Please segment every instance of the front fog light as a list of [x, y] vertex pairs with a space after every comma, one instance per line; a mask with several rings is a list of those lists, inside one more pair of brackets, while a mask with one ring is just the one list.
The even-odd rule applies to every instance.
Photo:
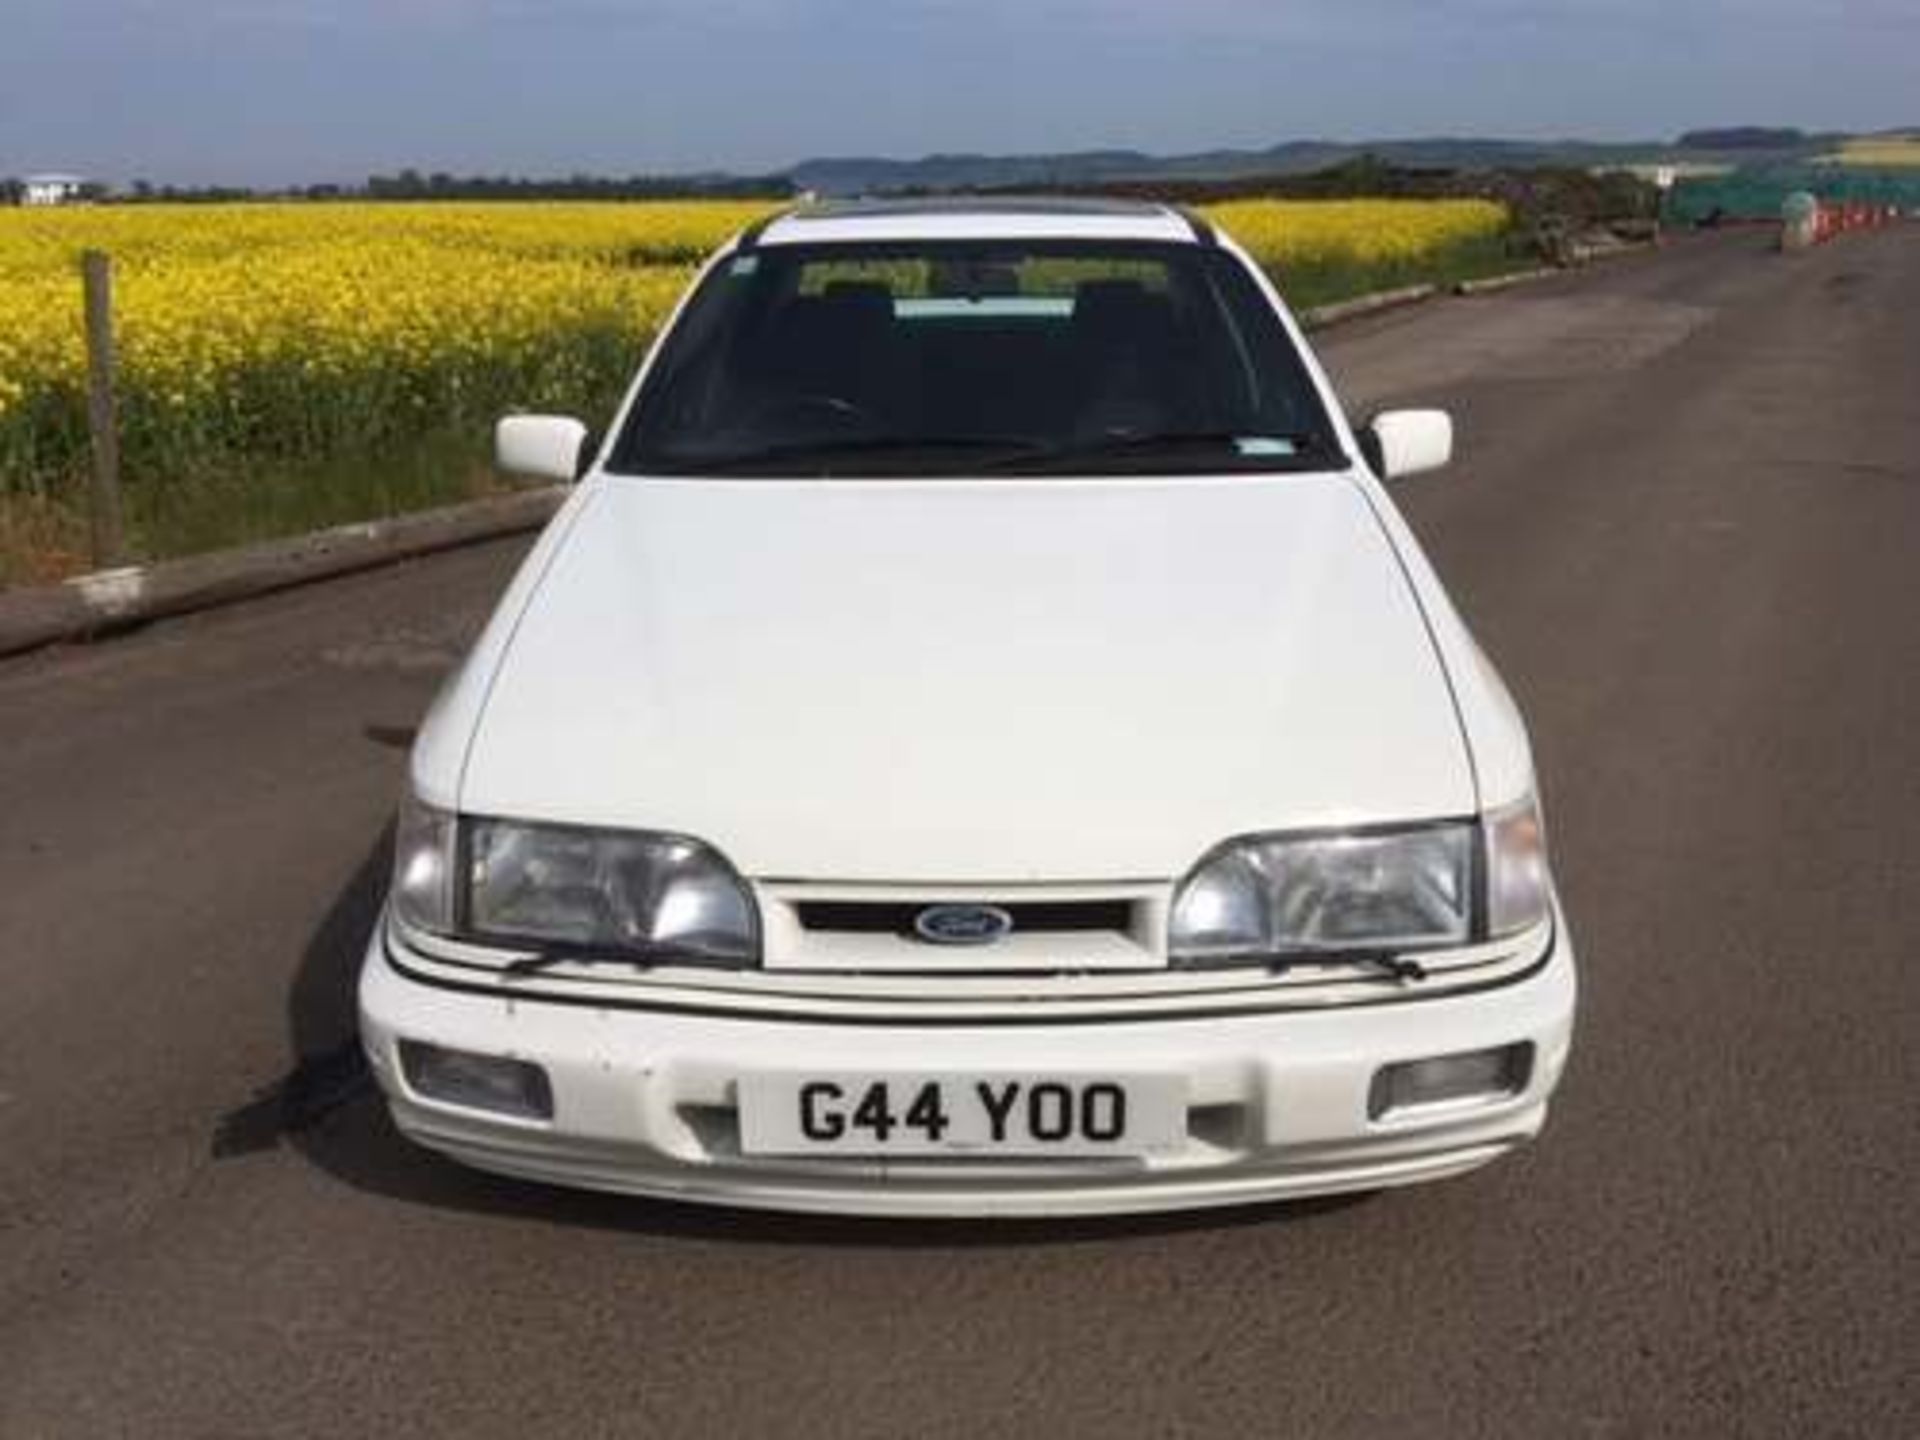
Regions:
[[401, 1066], [409, 1087], [424, 1098], [526, 1119], [547, 1120], [554, 1114], [551, 1087], [545, 1070], [525, 1061], [444, 1048], [427, 1043], [402, 1040], [399, 1044]]
[[1524, 1091], [1532, 1072], [1534, 1048], [1530, 1043], [1523, 1043], [1492, 1049], [1391, 1064], [1377, 1071], [1369, 1088], [1369, 1116], [1376, 1120], [1401, 1110], [1465, 1101], [1491, 1101]]

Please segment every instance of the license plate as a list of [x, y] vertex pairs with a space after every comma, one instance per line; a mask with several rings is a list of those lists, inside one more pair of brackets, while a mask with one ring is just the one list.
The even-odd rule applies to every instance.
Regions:
[[1184, 1078], [1172, 1075], [837, 1073], [758, 1072], [741, 1078], [738, 1088], [741, 1147], [745, 1154], [876, 1156], [1130, 1156], [1174, 1149], [1186, 1135]]

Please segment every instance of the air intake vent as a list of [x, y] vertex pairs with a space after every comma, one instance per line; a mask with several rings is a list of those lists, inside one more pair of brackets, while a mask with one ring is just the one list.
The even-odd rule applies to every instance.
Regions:
[[820, 882], [764, 882], [757, 886], [764, 919], [763, 969], [768, 972], [939, 976], [956, 983], [964, 977], [1085, 975], [1105, 971], [1165, 970], [1166, 884], [1147, 881], [1096, 885], [836, 885]]

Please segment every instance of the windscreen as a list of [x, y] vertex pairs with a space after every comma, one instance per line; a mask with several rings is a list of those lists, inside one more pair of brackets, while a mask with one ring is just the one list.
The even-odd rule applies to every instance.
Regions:
[[1331, 426], [1288, 331], [1241, 262], [1223, 249], [1191, 244], [948, 241], [913, 244], [778, 245], [738, 252], [712, 269], [666, 340], [612, 457], [612, 470], [631, 474], [772, 476], [1175, 473], [1322, 468], [1340, 461]]

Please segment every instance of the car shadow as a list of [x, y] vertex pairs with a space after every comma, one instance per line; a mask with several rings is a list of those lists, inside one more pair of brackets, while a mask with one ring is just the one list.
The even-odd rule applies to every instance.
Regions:
[[1364, 1204], [1364, 1194], [1138, 1216], [972, 1219], [843, 1217], [765, 1212], [590, 1192], [490, 1175], [463, 1166], [407, 1141], [393, 1126], [359, 1048], [354, 993], [367, 939], [377, 921], [391, 864], [392, 828], [386, 827], [313, 931], [288, 993], [287, 1020], [292, 1062], [286, 1074], [219, 1118], [210, 1145], [215, 1159], [227, 1159], [289, 1146], [330, 1178], [360, 1191], [413, 1205], [581, 1227], [756, 1244], [937, 1248], [1066, 1244], [1307, 1221]]

